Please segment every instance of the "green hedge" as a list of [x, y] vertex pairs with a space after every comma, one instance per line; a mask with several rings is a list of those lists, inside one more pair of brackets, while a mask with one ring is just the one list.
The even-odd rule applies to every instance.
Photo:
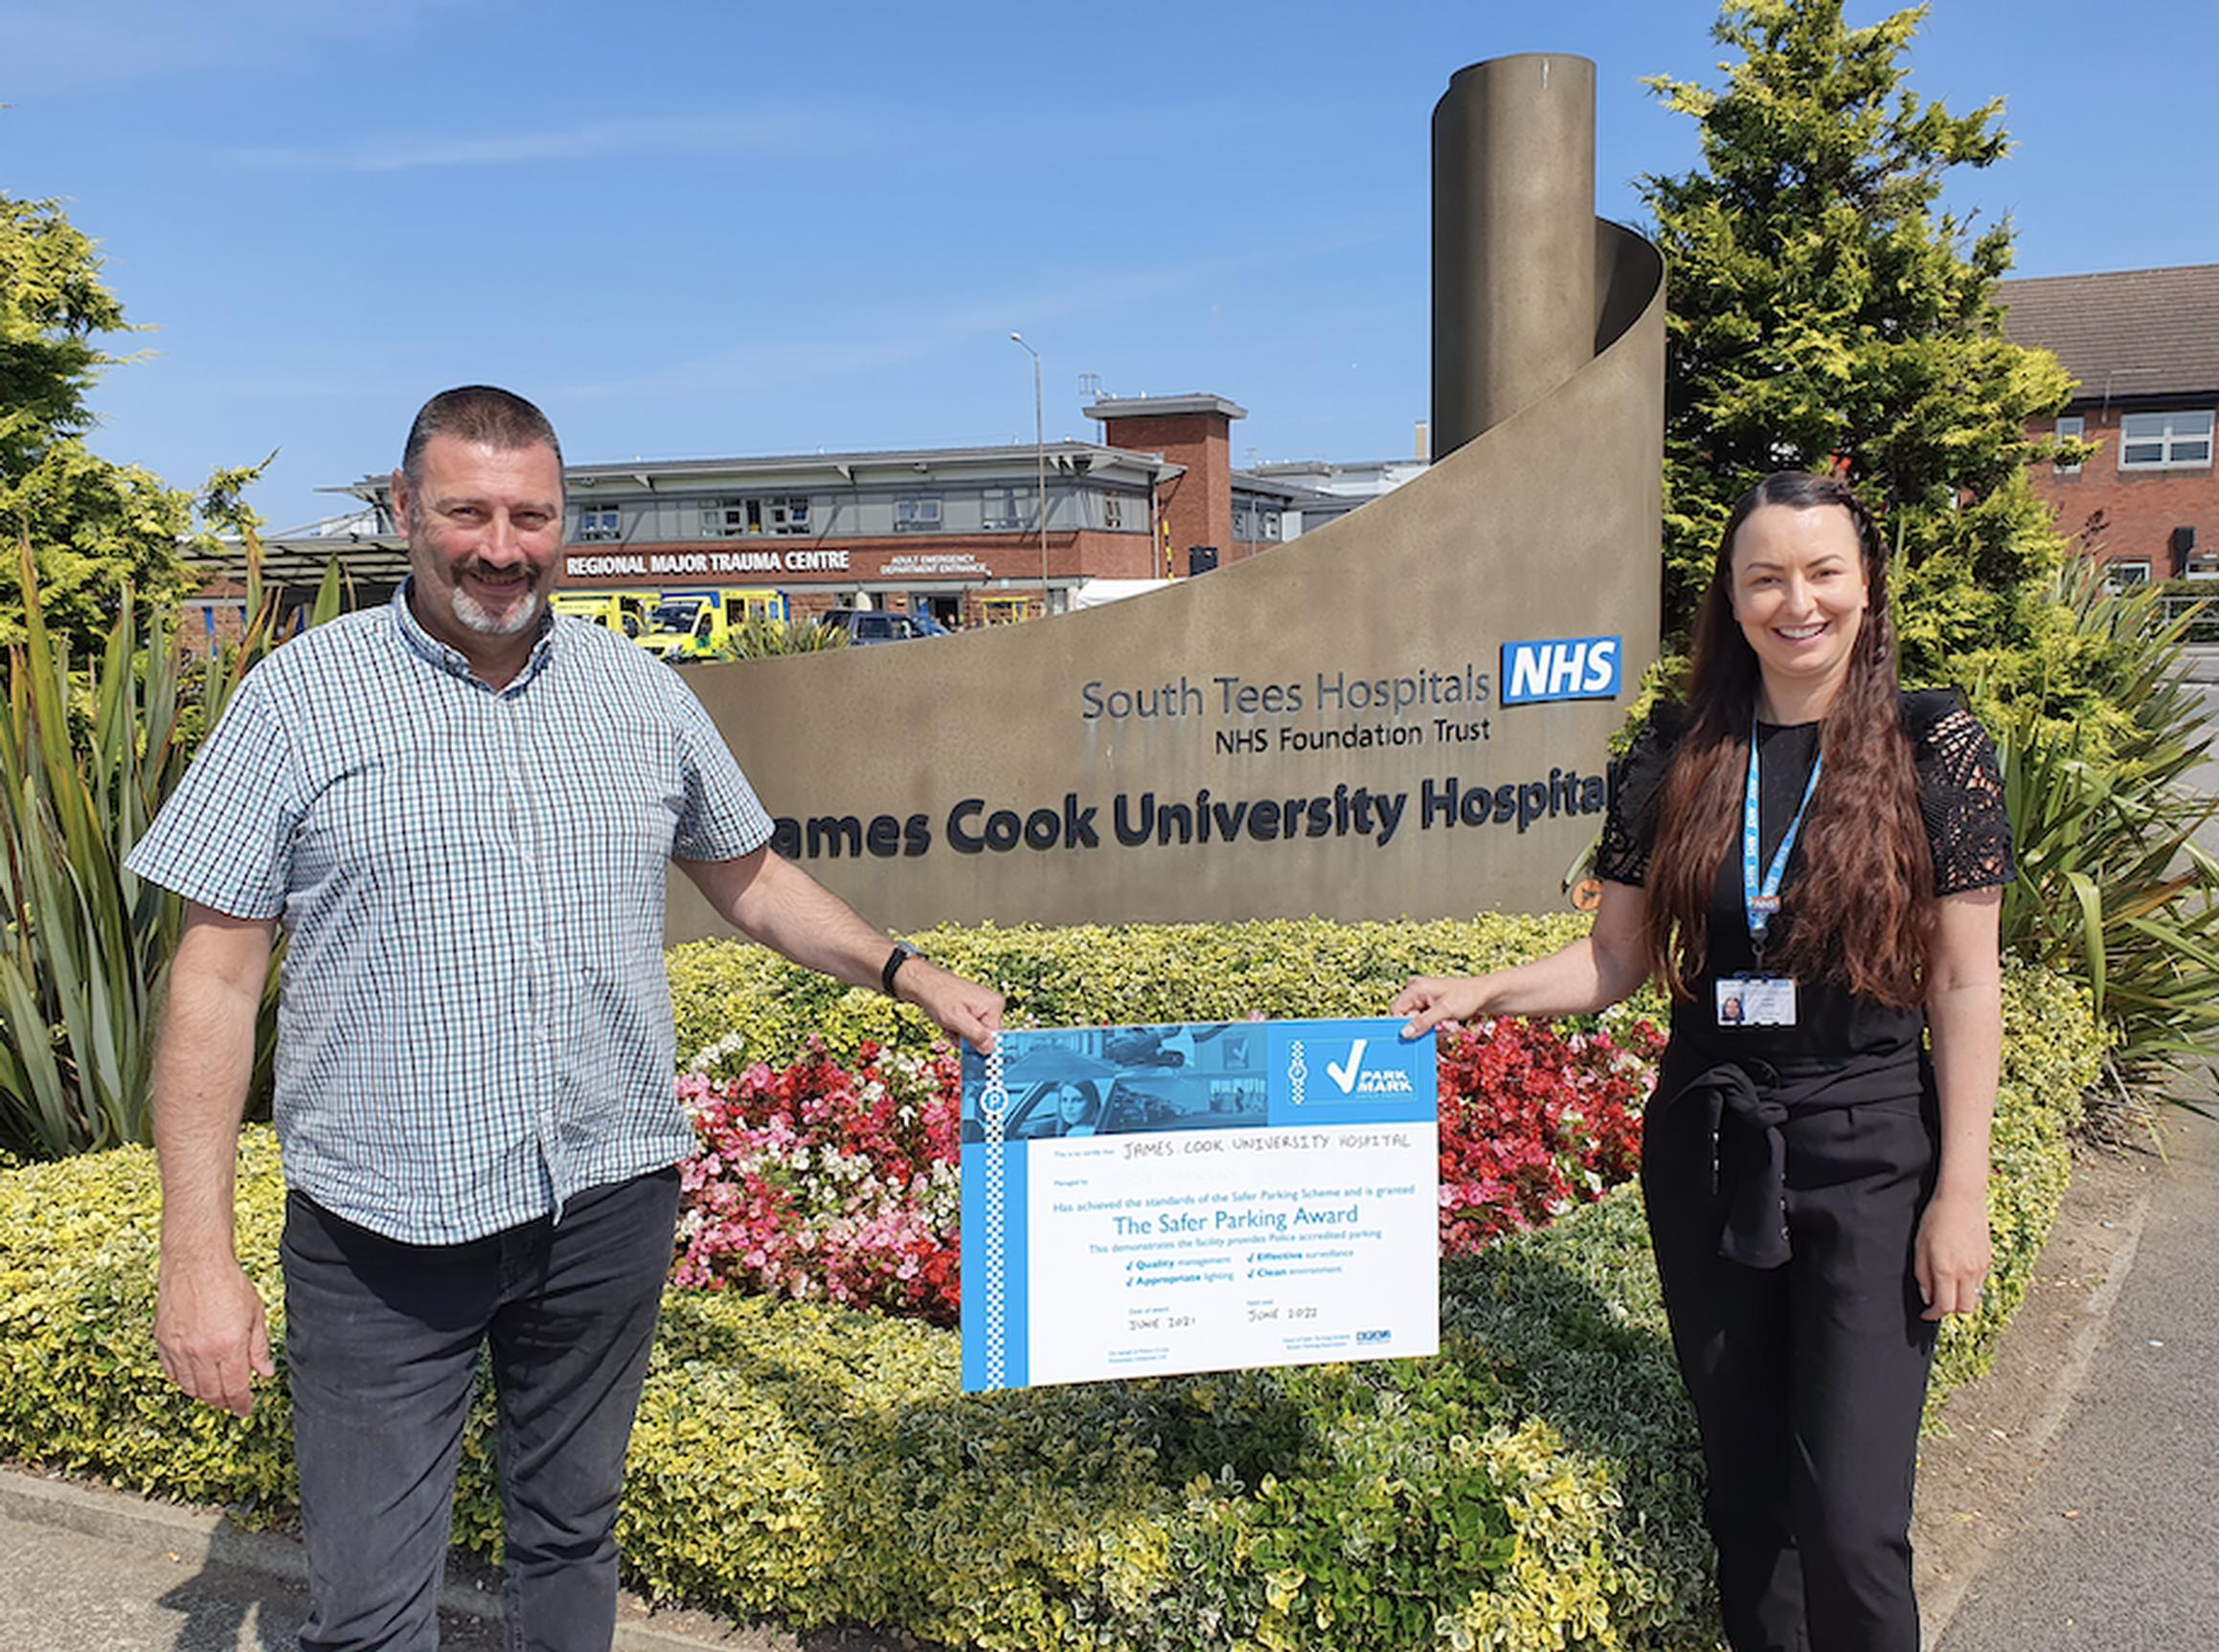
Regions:
[[[1673, 1371], [1636, 1196], [1627, 1188], [1554, 1226], [1443, 1269], [1443, 1352], [1435, 1359], [1083, 1385], [989, 1397], [960, 1396], [956, 1336], [920, 1324], [728, 1295], [672, 1292], [633, 1444], [621, 1538], [633, 1585], [748, 1618], [896, 1624], [935, 1641], [985, 1647], [1690, 1647], [1715, 1644], [1690, 1421]], [[282, 1518], [294, 1497], [284, 1407], [267, 1398], [245, 1423], [190, 1405], [165, 1384], [149, 1343], [157, 1193], [151, 1155], [129, 1150], [0, 1174], [0, 1453], [194, 1501], [232, 1503], [249, 1523]], [[1032, 981], [1042, 1020], [1377, 1008], [1373, 987], [1418, 962], [1513, 956], [1558, 938], [1554, 922], [1532, 926], [1379, 926], [1349, 932], [1328, 966], [1267, 956], [1268, 934], [1318, 935], [1309, 925], [1123, 936], [995, 932], [972, 938], [1004, 981]], [[1950, 1333], [1937, 1387], [1977, 1368], [2018, 1298], [2064, 1182], [2066, 1130], [2095, 1068], [2096, 1031], [2077, 994], [2053, 980], [2013, 971], [1996, 1161], [1997, 1284], [1981, 1316]], [[271, 1138], [258, 1129], [241, 1143], [241, 1252], [268, 1299], [283, 1370], [276, 1242], [283, 1197]], [[499, 1524], [483, 1402], [472, 1422], [455, 1527], [464, 1543], [490, 1552]], [[1232, 993], [1173, 1000], [1189, 972], [1213, 977], [1235, 953], [1285, 985], [1264, 1002]], [[1051, 957], [1081, 952], [1113, 995], [1091, 999], [1021, 962], [1028, 938]], [[681, 1017], [749, 1013], [745, 987], [712, 1012], [708, 957], [688, 948]], [[759, 1052], [800, 1026], [785, 1004], [743, 1024]], [[834, 999], [855, 1036], [873, 1007], [857, 997]], [[940, 934], [939, 954], [972, 962]]]
[[2083, 1099], [2103, 1078], [2103, 1054], [2111, 1036], [2096, 1019], [2087, 990], [2062, 975], [2013, 966], [2005, 975], [2004, 1059], [1991, 1153], [1989, 1206], [1994, 1260], [1980, 1312], [1944, 1321], [1929, 1397], [1930, 1414], [1954, 1388], [1991, 1369], [1997, 1341], [2026, 1298], [2038, 1258], [2070, 1181], [2070, 1137], [2083, 1118]]
[[[1017, 1027], [1234, 1020], [1261, 1016], [1378, 1016], [1411, 975], [1488, 969], [1555, 949], [1585, 932], [1587, 918], [1569, 914], [1540, 918], [1491, 915], [1469, 920], [1341, 924], [1316, 918], [1207, 926], [945, 927], [912, 936], [927, 954], [962, 974], [996, 985], [1008, 997], [1008, 1026]], [[937, 1034], [921, 1013], [870, 989], [847, 987], [744, 942], [718, 940], [685, 944], [668, 953], [668, 970], [682, 1068], [709, 1051], [713, 1064], [737, 1059], [788, 1063], [816, 1035], [843, 1057], [862, 1039], [922, 1051]], [[1661, 1020], [1663, 1002], [1645, 991], [1630, 1007]]]

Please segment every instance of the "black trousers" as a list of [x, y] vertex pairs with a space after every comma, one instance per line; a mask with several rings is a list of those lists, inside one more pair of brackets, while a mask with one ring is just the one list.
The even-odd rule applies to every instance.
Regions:
[[507, 1644], [517, 1652], [606, 1652], [615, 1631], [618, 1490], [672, 1251], [680, 1175], [674, 1167], [576, 1195], [558, 1226], [544, 1218], [465, 1244], [425, 1247], [398, 1243], [338, 1218], [296, 1191], [289, 1196], [282, 1252], [286, 1285], [287, 1357], [311, 1597], [303, 1652], [431, 1652], [438, 1642], [436, 1597], [449, 1539], [452, 1496], [481, 1346], [490, 1345], [498, 1402], [498, 1458], [505, 1509]]
[[1672, 1094], [1670, 1062], [1645, 1127], [1642, 1181], [1678, 1361], [1697, 1413], [1708, 1473], [1706, 1515], [1718, 1550], [1718, 1581], [1727, 1636], [1735, 1652], [1918, 1652], [1909, 1534], [1918, 1429], [1934, 1343], [1912, 1271], [1916, 1224], [1932, 1189], [1938, 1133], [1934, 1102], [1915, 1064], [1905, 1066], [1901, 1093], [1864, 1104], [1792, 1111], [1781, 1129], [1786, 1144], [1783, 1217], [1793, 1256], [1778, 1268], [1748, 1268], [1717, 1254], [1731, 1188], [1716, 1188], [1710, 1117], [1697, 1096]]

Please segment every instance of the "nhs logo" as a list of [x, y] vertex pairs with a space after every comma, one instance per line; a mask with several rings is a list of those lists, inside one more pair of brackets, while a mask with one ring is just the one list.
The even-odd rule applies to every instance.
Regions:
[[1622, 639], [1617, 636], [1507, 642], [1502, 645], [1500, 703], [1506, 705], [1575, 699], [1613, 698], [1620, 691]]

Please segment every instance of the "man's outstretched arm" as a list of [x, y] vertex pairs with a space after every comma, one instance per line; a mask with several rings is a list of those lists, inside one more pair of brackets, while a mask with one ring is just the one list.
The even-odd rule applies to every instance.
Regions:
[[[798, 963], [854, 985], [877, 986], [893, 942], [803, 870], [765, 848], [733, 860], [677, 862], [716, 910], [736, 929]], [[1005, 1004], [1000, 992], [964, 979], [920, 957], [902, 965], [895, 980], [896, 995], [921, 1008], [944, 1031], [983, 1052], [991, 1048]]]
[[236, 1258], [235, 1194], [238, 1130], [252, 1071], [257, 1019], [270, 963], [275, 920], [241, 919], [190, 902], [165, 1003], [153, 1075], [154, 1132], [163, 1190], [156, 1340], [164, 1369], [188, 1395], [244, 1416], [252, 1408], [251, 1377], [273, 1375], [263, 1301]]

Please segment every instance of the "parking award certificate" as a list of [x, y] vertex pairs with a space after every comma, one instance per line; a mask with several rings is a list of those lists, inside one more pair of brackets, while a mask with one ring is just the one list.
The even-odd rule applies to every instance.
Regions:
[[1437, 1081], [1434, 1035], [1404, 1042], [1398, 1018], [1003, 1031], [991, 1057], [963, 1052], [962, 1337], [965, 1392], [1081, 1380], [1436, 1353], [1438, 1340]]

